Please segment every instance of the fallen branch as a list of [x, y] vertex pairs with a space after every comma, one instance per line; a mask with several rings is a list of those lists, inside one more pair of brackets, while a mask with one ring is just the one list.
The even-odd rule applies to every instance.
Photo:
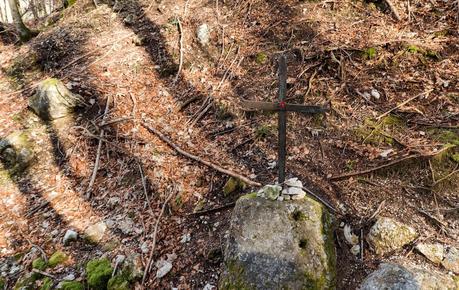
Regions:
[[421, 96], [429, 93], [433, 91], [433, 89], [431, 89], [426, 91], [408, 99], [404, 101], [398, 105], [386, 112], [382, 114], [378, 117], [376, 118], [379, 120], [389, 114], [393, 111], [403, 106], [417, 98]]
[[351, 177], [361, 175], [367, 174], [384, 168], [389, 167], [404, 161], [421, 157], [432, 157], [441, 153], [442, 152], [451, 148], [450, 146], [444, 146], [443, 148], [436, 152], [425, 155], [419, 154], [415, 154], [407, 156], [404, 157], [396, 160], [394, 160], [385, 164], [364, 170], [360, 171], [352, 172], [340, 175], [330, 177], [329, 180], [337, 180]]
[[[99, 166], [100, 158], [102, 143], [103, 143], [102, 139], [99, 139], [98, 147], [97, 148], [96, 157], [92, 174], [88, 187], [86, 191], [86, 198], [89, 199], [91, 195], [92, 187], [94, 184], [97, 173]], [[110, 96], [108, 96], [106, 103], [103, 119], [104, 120], [108, 112], [110, 100]], [[104, 129], [101, 129], [99, 138], [103, 138], [104, 136]]]
[[57, 279], [55, 278], [57, 277], [49, 273], [42, 271], [38, 269], [32, 269], [32, 272], [40, 274], [44, 276], [46, 276], [53, 279]]
[[351, 177], [361, 175], [367, 174], [384, 168], [389, 167], [404, 161], [420, 157], [422, 155], [418, 154], [413, 154], [415, 155], [410, 155], [390, 162], [385, 164], [368, 169], [360, 171], [347, 173], [345, 174], [330, 177], [329, 179], [332, 180], [337, 180]]
[[195, 212], [189, 214], [187, 215], [200, 216], [205, 214], [217, 212], [231, 207], [234, 207], [236, 203], [234, 202], [232, 202], [221, 206], [209, 209]]
[[156, 221], [154, 230], [153, 235], [152, 247], [150, 251], [149, 259], [146, 265], [142, 280], [142, 285], [144, 285], [147, 276], [151, 269], [151, 266], [155, 248], [156, 244], [156, 239], [160, 220], [164, 213], [166, 205], [172, 197], [174, 193], [174, 189], [173, 191], [172, 189], [168, 196], [164, 202], [162, 206], [161, 211]]
[[197, 156], [192, 154], [185, 151], [175, 144], [167, 137], [158, 130], [154, 128], [147, 125], [145, 121], [142, 121], [142, 126], [152, 133], [156, 135], [164, 142], [166, 143], [176, 151], [182, 155], [188, 158], [198, 162], [226, 175], [233, 177], [242, 181], [248, 185], [253, 186], [261, 186], [261, 184], [246, 177], [242, 175], [221, 167], [209, 161], [203, 159]]
[[385, 0], [385, 1], [389, 7], [391, 11], [397, 20], [400, 21], [401, 19], [400, 15], [394, 5], [391, 0]]
[[181, 22], [179, 17], [176, 17], [176, 22], [177, 20], [180, 36], [179, 44], [180, 46], [180, 50], [179, 65], [178, 69], [174, 82], [175, 83], [177, 82], [181, 73], [182, 68], [183, 64], [183, 30]]

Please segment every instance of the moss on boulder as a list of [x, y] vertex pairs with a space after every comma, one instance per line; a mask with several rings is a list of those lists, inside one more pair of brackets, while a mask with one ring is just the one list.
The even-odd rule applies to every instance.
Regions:
[[90, 289], [98, 290], [102, 290], [107, 289], [107, 284], [111, 276], [113, 269], [110, 262], [107, 258], [100, 258], [102, 259], [97, 259], [89, 261], [86, 266], [86, 271], [88, 284]]

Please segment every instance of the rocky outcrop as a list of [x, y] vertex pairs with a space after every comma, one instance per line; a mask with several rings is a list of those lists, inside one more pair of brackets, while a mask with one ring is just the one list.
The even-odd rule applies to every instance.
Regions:
[[77, 106], [81, 105], [84, 102], [80, 96], [69, 91], [65, 85], [60, 80], [52, 78], [50, 78], [40, 83], [35, 94], [29, 99], [29, 107], [39, 116], [44, 120], [55, 120], [66, 116], [72, 113]]
[[220, 279], [219, 289], [335, 289], [335, 282], [336, 260], [332, 224], [332, 216], [317, 202], [309, 198], [297, 201], [276, 201], [270, 200], [251, 194], [240, 198], [237, 202], [232, 215], [230, 231], [225, 252], [225, 267]]
[[408, 264], [402, 265], [391, 263], [384, 263], [380, 265], [378, 269], [367, 277], [361, 285], [360, 290], [378, 290], [382, 289], [405, 290], [456, 290], [459, 285], [455, 279], [451, 276], [443, 274], [439, 272], [426, 269], [418, 265]]
[[399, 249], [405, 245], [413, 241], [417, 237], [417, 233], [414, 229], [395, 220], [390, 218], [384, 217], [379, 217], [375, 224], [371, 228], [367, 240], [378, 255], [383, 255], [388, 253]]

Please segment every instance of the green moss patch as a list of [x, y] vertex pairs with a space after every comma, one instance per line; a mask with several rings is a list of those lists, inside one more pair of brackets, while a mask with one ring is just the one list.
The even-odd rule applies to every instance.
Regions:
[[108, 281], [107, 290], [130, 290], [128, 278], [124, 275], [117, 275], [113, 277]]
[[50, 258], [48, 262], [49, 267], [53, 268], [58, 265], [61, 264], [62, 264], [68, 260], [68, 257], [64, 252], [60, 251], [56, 251]]
[[83, 290], [85, 289], [83, 284], [81, 282], [75, 281], [65, 281], [61, 283], [60, 284], [61, 288], [59, 289], [66, 290]]
[[51, 278], [47, 277], [45, 277], [42, 282], [42, 286], [38, 289], [43, 290], [51, 290], [53, 285], [53, 280]]
[[113, 269], [110, 262], [107, 258], [98, 259], [89, 261], [86, 266], [86, 271], [88, 284], [90, 289], [99, 290], [103, 290], [107, 289], [107, 284], [112, 274]]
[[257, 52], [256, 59], [256, 63], [261, 65], [264, 64], [268, 61], [268, 56], [263, 52], [259, 52], [258, 54]]
[[37, 269], [42, 271], [46, 269], [47, 267], [47, 262], [42, 258], [36, 258], [32, 263], [32, 267], [33, 269]]
[[233, 177], [230, 177], [225, 184], [223, 188], [223, 192], [225, 196], [227, 196], [231, 193], [235, 192], [237, 190], [243, 190], [246, 188], [246, 184], [240, 180]]

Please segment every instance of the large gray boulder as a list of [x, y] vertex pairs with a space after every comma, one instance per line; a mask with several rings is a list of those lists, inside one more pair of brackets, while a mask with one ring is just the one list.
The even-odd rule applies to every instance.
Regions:
[[454, 277], [435, 271], [424, 268], [418, 265], [410, 264], [401, 265], [393, 263], [382, 263], [376, 271], [369, 275], [364, 281], [359, 289], [362, 290], [379, 290], [383, 289], [388, 290], [458, 290], [459, 285]]
[[53, 78], [49, 78], [40, 83], [35, 94], [29, 99], [29, 107], [39, 116], [44, 120], [55, 120], [66, 116], [72, 113], [76, 107], [83, 104], [81, 96], [71, 93], [67, 88], [60, 80]]
[[230, 231], [225, 252], [224, 269], [220, 278], [219, 289], [335, 289], [336, 259], [333, 235], [332, 216], [317, 202], [309, 198], [296, 201], [278, 201], [268, 200], [251, 194], [242, 197], [238, 200], [232, 215]]

